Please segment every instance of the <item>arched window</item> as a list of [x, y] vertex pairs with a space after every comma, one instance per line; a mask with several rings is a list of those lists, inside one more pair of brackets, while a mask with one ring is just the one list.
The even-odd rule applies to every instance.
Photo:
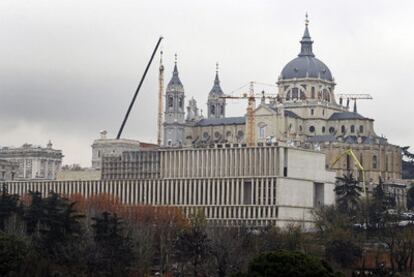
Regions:
[[311, 98], [314, 99], [315, 99], [315, 87], [311, 87]]
[[291, 91], [289, 90], [286, 95], [286, 100], [290, 100], [291, 98]]
[[355, 133], [355, 126], [353, 125], [351, 125], [350, 129], [351, 133]]
[[325, 133], [325, 126], [323, 126], [322, 129], [322, 133]]
[[182, 109], [183, 107], [183, 98], [181, 97], [179, 97], [179, 108]]
[[258, 124], [259, 130], [259, 137], [260, 139], [264, 139], [266, 134], [266, 126], [268, 126], [264, 123], [262, 122]]
[[210, 110], [211, 114], [214, 115], [215, 113], [215, 106], [213, 105], [211, 105]]
[[375, 155], [373, 155], [372, 160], [372, 167], [373, 169], [377, 169], [378, 165], [378, 163], [377, 156]]
[[259, 137], [260, 139], [264, 139], [265, 137], [265, 128], [266, 128], [265, 126], [261, 126], [260, 128], [259, 126]]
[[241, 142], [244, 138], [244, 132], [240, 130], [237, 132], [237, 137], [236, 137], [238, 142]]
[[298, 99], [299, 96], [299, 92], [298, 88], [293, 88], [292, 91], [292, 99]]
[[345, 133], [346, 130], [344, 125], [342, 125], [341, 128], [341, 133]]
[[361, 125], [359, 127], [359, 132], [362, 133], [364, 132], [364, 127], [365, 126]]
[[173, 106], [173, 98], [174, 97], [170, 96], [168, 98], [168, 107], [172, 108]]

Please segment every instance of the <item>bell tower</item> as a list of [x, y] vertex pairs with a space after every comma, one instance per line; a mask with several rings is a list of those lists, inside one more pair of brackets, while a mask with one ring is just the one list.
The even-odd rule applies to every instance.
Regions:
[[165, 98], [164, 127], [164, 146], [175, 147], [179, 147], [182, 145], [184, 138], [184, 118], [185, 114], [184, 103], [184, 88], [179, 77], [179, 74], [177, 66], [177, 54], [175, 54], [175, 63], [173, 71], [173, 75], [167, 86]]
[[221, 88], [220, 83], [218, 72], [218, 63], [216, 63], [216, 73], [214, 83], [212, 88], [209, 94], [208, 99], [207, 105], [208, 107], [208, 118], [224, 118], [225, 116], [225, 99], [219, 97], [224, 95], [224, 94]]

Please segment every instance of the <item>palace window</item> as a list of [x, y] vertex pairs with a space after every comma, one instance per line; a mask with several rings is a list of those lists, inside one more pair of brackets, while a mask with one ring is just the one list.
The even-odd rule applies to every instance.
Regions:
[[376, 155], [373, 155], [372, 160], [372, 167], [373, 169], [377, 169], [378, 165], [378, 159]]
[[315, 99], [315, 87], [312, 87], [311, 90], [311, 98], [314, 99]]
[[365, 126], [361, 125], [359, 127], [359, 132], [362, 133], [364, 132], [364, 127]]
[[345, 127], [343, 124], [341, 127], [341, 133], [345, 133], [346, 131]]
[[325, 133], [325, 126], [323, 126], [322, 129], [322, 133]]
[[330, 127], [329, 129], [329, 133], [333, 134], [335, 132], [335, 128], [334, 127]]
[[351, 125], [350, 129], [351, 133], [355, 133], [355, 126], [353, 125]]
[[311, 109], [310, 111], [311, 115], [314, 115], [314, 109]]
[[221, 115], [224, 115], [224, 105], [222, 105], [220, 106], [221, 110]]

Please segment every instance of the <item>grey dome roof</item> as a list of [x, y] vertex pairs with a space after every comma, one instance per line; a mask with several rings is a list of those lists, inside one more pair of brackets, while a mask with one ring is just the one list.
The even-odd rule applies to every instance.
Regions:
[[310, 36], [307, 23], [306, 24], [304, 34], [301, 41], [301, 51], [298, 56], [298, 57], [289, 62], [283, 69], [281, 73], [281, 79], [305, 78], [307, 77], [316, 78], [320, 78], [324, 80], [333, 81], [331, 72], [327, 66], [323, 62], [316, 58], [313, 53], [312, 46], [313, 42]]
[[333, 81], [332, 75], [329, 69], [323, 62], [318, 59], [314, 57], [308, 56], [299, 56], [288, 63], [283, 69], [281, 73], [281, 78], [283, 79], [304, 78], [308, 77], [315, 78], [320, 78], [324, 80]]

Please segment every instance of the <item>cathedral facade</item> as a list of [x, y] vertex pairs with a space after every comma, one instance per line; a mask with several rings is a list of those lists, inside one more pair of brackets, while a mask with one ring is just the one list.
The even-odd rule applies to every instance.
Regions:
[[[341, 97], [338, 102], [335, 93], [336, 83], [330, 70], [327, 65], [315, 57], [313, 50], [313, 44], [308, 27], [308, 21], [306, 21], [304, 34], [300, 42], [301, 46], [298, 56], [285, 65], [277, 79], [278, 93], [270, 100], [264, 97], [254, 109], [254, 143], [263, 144], [277, 142], [288, 146], [323, 151], [326, 155], [326, 168], [335, 170], [338, 176], [355, 169], [358, 162], [362, 165], [364, 172], [355, 170], [355, 174], [367, 183], [377, 182], [380, 177], [385, 180], [392, 180], [401, 179], [402, 156], [400, 147], [389, 143], [385, 137], [377, 135], [374, 129], [374, 120], [364, 116], [357, 112], [356, 101], [352, 109], [348, 99], [346, 105]], [[184, 88], [178, 76], [177, 64], [175, 64], [173, 76], [166, 90], [167, 102], [165, 116], [165, 147], [210, 147], [214, 145], [245, 145], [247, 129], [245, 115], [238, 117], [226, 117], [226, 99], [220, 85], [220, 80], [217, 70], [213, 86], [208, 96], [207, 111], [207, 118], [199, 115], [196, 101], [191, 99], [187, 108], [187, 115], [184, 121], [184, 109], [182, 105], [184, 97]], [[355, 155], [357, 161], [345, 155], [339, 157], [350, 148]]]

